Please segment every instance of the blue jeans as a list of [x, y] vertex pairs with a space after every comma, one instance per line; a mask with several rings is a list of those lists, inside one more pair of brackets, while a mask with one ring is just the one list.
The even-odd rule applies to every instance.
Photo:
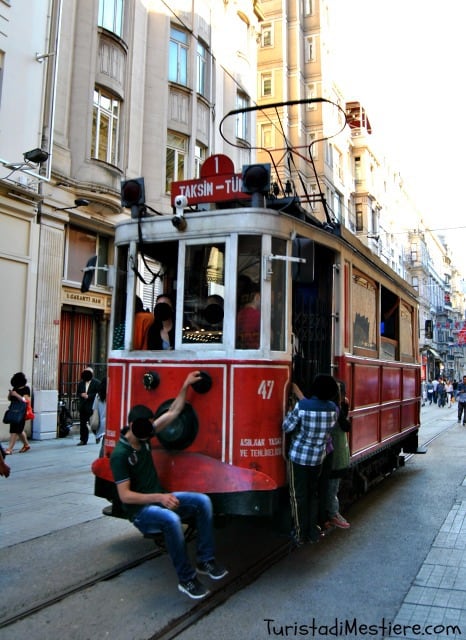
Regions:
[[173, 492], [180, 502], [176, 512], [156, 504], [143, 506], [133, 520], [133, 524], [144, 534], [156, 533], [160, 531], [164, 534], [165, 542], [180, 582], [186, 582], [195, 577], [196, 571], [192, 566], [188, 558], [182, 523], [185, 518], [194, 517], [196, 522], [197, 534], [196, 540], [197, 548], [197, 562], [204, 562], [214, 559], [214, 544], [212, 520], [213, 514], [212, 504], [208, 496], [200, 493], [182, 492]]

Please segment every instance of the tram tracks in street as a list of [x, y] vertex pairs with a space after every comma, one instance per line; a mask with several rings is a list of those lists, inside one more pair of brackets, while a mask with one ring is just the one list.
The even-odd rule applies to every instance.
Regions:
[[223, 604], [230, 598], [246, 587], [260, 577], [260, 575], [284, 558], [290, 553], [292, 547], [288, 539], [241, 572], [225, 582], [220, 588], [216, 589], [208, 596], [193, 607], [183, 615], [176, 618], [171, 621], [164, 627], [151, 636], [148, 640], [171, 640], [190, 627], [203, 617], [207, 615], [215, 609]]
[[[220, 583], [212, 585], [212, 590], [208, 597], [189, 606], [182, 614], [175, 617], [148, 636], [149, 640], [169, 640], [173, 639], [213, 611], [260, 577], [264, 573], [287, 556], [292, 550], [289, 538], [276, 538], [271, 545], [266, 545], [262, 553], [245, 563], [241, 569], [233, 571]], [[105, 569], [93, 575], [66, 587], [59, 593], [36, 601], [26, 608], [13, 615], [0, 619], [0, 629], [10, 627], [16, 623], [40, 613], [70, 598], [105, 582], [113, 579], [152, 560], [159, 558], [166, 553], [162, 548], [157, 547], [153, 550], [129, 561], [120, 563], [111, 569]], [[430, 436], [422, 443], [422, 447], [426, 447], [453, 426], [449, 424], [446, 428]], [[410, 460], [414, 454], [408, 454], [405, 459]], [[266, 529], [262, 529], [262, 535], [266, 535]]]
[[[219, 584], [215, 584], [210, 593], [205, 599], [197, 603], [180, 616], [176, 617], [151, 635], [149, 640], [168, 640], [175, 637], [225, 602], [234, 595], [253, 582], [263, 573], [291, 552], [290, 540], [286, 538], [278, 541], [262, 555], [253, 562], [249, 562], [245, 567], [238, 572], [233, 573]], [[163, 548], [159, 547], [153, 551], [145, 554], [128, 562], [123, 562], [112, 568], [101, 572], [64, 589], [60, 593], [41, 600], [11, 616], [0, 619], [0, 630], [27, 619], [65, 601], [70, 598], [117, 577], [150, 561], [164, 556], [166, 552]]]
[[166, 552], [160, 548], [153, 551], [131, 561], [122, 563], [110, 569], [96, 575], [91, 578], [82, 580], [76, 584], [64, 589], [61, 593], [37, 602], [32, 606], [23, 610], [12, 616], [0, 619], [0, 629], [4, 628], [25, 619], [50, 607], [74, 595], [84, 591], [98, 584], [112, 579], [151, 560], [161, 556]]

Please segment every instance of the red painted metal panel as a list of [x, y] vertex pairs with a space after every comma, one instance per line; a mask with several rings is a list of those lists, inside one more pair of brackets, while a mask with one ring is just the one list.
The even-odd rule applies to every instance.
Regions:
[[413, 369], [403, 368], [403, 374], [402, 395], [403, 399], [410, 399], [414, 398], [419, 395], [420, 389], [420, 371], [417, 369], [411, 368]]
[[379, 364], [368, 364], [364, 362], [355, 362], [353, 365], [352, 378], [353, 382], [352, 387], [352, 407], [360, 407], [375, 404], [379, 402], [381, 368]]
[[187, 451], [174, 455], [162, 450], [153, 450], [153, 457], [162, 484], [168, 491], [194, 491], [213, 494], [218, 493], [230, 493], [246, 491], [272, 490], [277, 488], [277, 484], [273, 478], [258, 470], [241, 468], [224, 463], [216, 459], [197, 453], [192, 453]]
[[402, 370], [398, 367], [391, 367], [383, 363], [381, 366], [382, 375], [381, 398], [381, 402], [388, 402], [401, 399], [401, 380]]
[[288, 366], [244, 366], [233, 366], [232, 376], [233, 382], [233, 399], [232, 406], [233, 420], [232, 463], [240, 467], [257, 470], [275, 478], [280, 485], [285, 483], [286, 473], [282, 447], [282, 425], [285, 408], [285, 392], [287, 388], [290, 374]]
[[415, 424], [419, 424], [419, 403], [415, 401], [407, 404], [403, 404], [401, 408], [401, 422], [400, 426], [401, 430], [405, 430], [410, 428]]
[[353, 415], [352, 420], [352, 426], [350, 434], [350, 445], [352, 454], [365, 449], [379, 442], [379, 410], [372, 410], [363, 412], [365, 413]]
[[350, 441], [352, 457], [357, 459], [363, 453], [374, 452], [386, 443], [403, 436], [402, 432], [415, 431], [420, 425], [420, 367], [415, 364], [392, 362], [344, 355], [337, 360], [336, 376], [345, 381], [347, 396], [350, 402], [350, 415], [352, 419], [352, 427]]
[[114, 447], [119, 438], [121, 428], [126, 424], [126, 420], [128, 409], [126, 402], [125, 383], [125, 375], [126, 371], [123, 364], [109, 364], [107, 372], [108, 377], [107, 392], [106, 429], [105, 440], [105, 444], [106, 452], [111, 451]]
[[[204, 453], [209, 456], [222, 458], [222, 434], [224, 430], [224, 420], [223, 409], [225, 405], [226, 389], [226, 368], [222, 365], [203, 365], [202, 369], [212, 377], [212, 386], [208, 393], [204, 394], [197, 393], [192, 389], [188, 389], [186, 399], [192, 406], [198, 418], [199, 424], [198, 435], [188, 450]], [[189, 373], [199, 367], [189, 363], [180, 364], [176, 363], [132, 363], [129, 367], [128, 391], [129, 407], [139, 404], [143, 404], [155, 411], [165, 402], [176, 397], [184, 380]], [[146, 372], [157, 372], [161, 381], [155, 390], [146, 390], [143, 384], [143, 377]], [[152, 446], [161, 447], [155, 439]]]
[[381, 441], [393, 435], [400, 432], [400, 412], [401, 408], [399, 404], [397, 404], [388, 408], [383, 408], [381, 411], [381, 426], [380, 435]]
[[[188, 477], [190, 489], [212, 492], [230, 492], [253, 489], [260, 490], [273, 489], [286, 483], [286, 467], [282, 445], [282, 423], [287, 404], [290, 368], [287, 364], [259, 364], [251, 362], [246, 365], [233, 362], [203, 364], [144, 361], [123, 361], [109, 362], [108, 377], [107, 423], [113, 435], [108, 440], [107, 455], [112, 450], [120, 430], [125, 423], [128, 410], [136, 404], [145, 404], [155, 411], [165, 401], [176, 396], [185, 377], [196, 367], [211, 375], [212, 387], [206, 394], [198, 394], [192, 389], [188, 390], [187, 399], [196, 413], [199, 423], [198, 433], [193, 443], [182, 451], [166, 451], [155, 437], [152, 441], [153, 452], [164, 486], [169, 489], [181, 488], [180, 478]], [[146, 372], [156, 372], [161, 381], [155, 390], [144, 389], [143, 377]]]

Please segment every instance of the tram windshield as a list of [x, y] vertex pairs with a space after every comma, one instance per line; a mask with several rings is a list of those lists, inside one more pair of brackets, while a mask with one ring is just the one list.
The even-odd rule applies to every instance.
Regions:
[[224, 304], [225, 292], [225, 243], [188, 245], [185, 254], [184, 281], [183, 322], [182, 343], [223, 343]]
[[[120, 245], [118, 249], [113, 318], [114, 323], [112, 349], [117, 350], [134, 350], [139, 351], [198, 347], [249, 350], [267, 349], [275, 351], [286, 351], [286, 302], [287, 264], [285, 260], [287, 248], [287, 240], [264, 235], [255, 234], [247, 235], [233, 234], [217, 240], [187, 240], [163, 242], [145, 242], [133, 255], [131, 245]], [[271, 254], [276, 256], [265, 274], [263, 256]], [[161, 302], [164, 307], [164, 318], [160, 314]], [[144, 334], [147, 325], [147, 340]]]

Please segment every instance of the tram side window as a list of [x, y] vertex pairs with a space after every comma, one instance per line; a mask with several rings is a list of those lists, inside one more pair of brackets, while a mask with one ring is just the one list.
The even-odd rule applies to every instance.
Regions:
[[118, 250], [115, 267], [115, 283], [114, 300], [113, 323], [113, 335], [112, 348], [116, 350], [120, 350], [124, 349], [125, 335], [126, 299], [127, 275], [128, 251], [128, 247], [120, 247]]
[[[286, 262], [277, 260], [273, 262], [273, 269], [271, 287], [271, 327], [271, 350], [283, 351], [286, 350], [285, 319], [286, 311]], [[281, 239], [272, 238], [272, 251], [273, 255], [286, 256], [286, 241]]]
[[414, 311], [412, 307], [401, 301], [400, 308], [400, 359], [405, 361], [414, 362], [414, 323], [413, 319], [414, 315]]
[[177, 274], [179, 242], [142, 243], [138, 249], [135, 289], [135, 312], [133, 330], [133, 350], [169, 350], [174, 348], [174, 342], [176, 318], [174, 282]]
[[224, 269], [225, 261], [225, 242], [203, 245], [190, 245], [186, 246], [185, 264], [182, 343], [223, 343], [223, 335], [225, 273]]
[[236, 335], [236, 349], [258, 349], [260, 345], [261, 297], [261, 236], [239, 236], [238, 241], [237, 304]]
[[398, 347], [399, 345], [399, 333], [400, 325], [399, 321], [400, 301], [398, 296], [389, 290], [382, 286], [381, 289], [381, 322], [380, 326], [381, 344], [381, 357], [385, 359], [394, 360], [398, 359], [399, 355]]
[[377, 288], [374, 282], [362, 274], [355, 272], [353, 273], [352, 288], [353, 346], [356, 348], [375, 351], [377, 347], [376, 318], [377, 318]]

